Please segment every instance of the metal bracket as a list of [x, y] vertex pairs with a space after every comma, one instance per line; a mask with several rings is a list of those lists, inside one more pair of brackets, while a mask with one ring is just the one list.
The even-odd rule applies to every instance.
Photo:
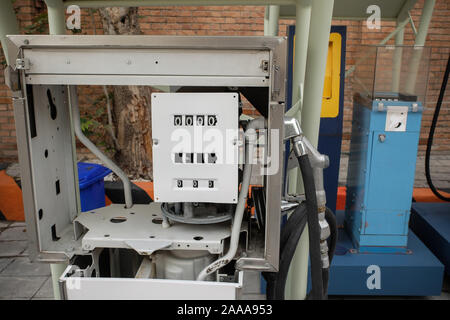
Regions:
[[15, 69], [18, 70], [29, 70], [30, 66], [30, 63], [28, 59], [22, 58], [18, 58], [17, 60], [16, 58]]

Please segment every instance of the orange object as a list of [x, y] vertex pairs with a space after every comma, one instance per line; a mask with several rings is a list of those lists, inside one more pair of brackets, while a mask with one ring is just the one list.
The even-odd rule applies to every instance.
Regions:
[[[434, 195], [430, 188], [414, 188], [413, 193], [413, 199], [417, 202], [445, 202]], [[446, 197], [450, 197], [450, 194], [442, 191], [439, 192]]]
[[0, 209], [3, 214], [7, 220], [12, 221], [24, 221], [24, 210], [23, 203], [22, 194], [21, 190], [13, 178], [7, 175], [5, 170], [0, 170]]
[[149, 181], [133, 181], [133, 183], [145, 191], [151, 198], [152, 199], [154, 199], [154, 193], [153, 182]]
[[108, 206], [112, 204], [112, 201], [107, 197], [109, 196], [105, 195], [105, 206]]
[[345, 210], [346, 198], [346, 187], [344, 186], [340, 186], [342, 187], [338, 187], [337, 197], [336, 210]]

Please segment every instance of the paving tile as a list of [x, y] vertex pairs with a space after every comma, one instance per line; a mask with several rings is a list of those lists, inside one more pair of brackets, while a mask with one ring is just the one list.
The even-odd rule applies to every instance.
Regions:
[[27, 236], [26, 229], [25, 227], [10, 227], [1, 232], [0, 235], [0, 241], [7, 240], [28, 240]]
[[0, 272], [6, 268], [14, 259], [15, 258], [0, 258]]
[[30, 276], [28, 277], [0, 276], [0, 298], [30, 298], [38, 291], [47, 279], [47, 277], [38, 277]]
[[29, 257], [18, 257], [10, 264], [0, 273], [1, 276], [9, 275], [24, 276], [50, 276], [51, 273], [49, 264], [45, 263], [34, 262], [34, 263], [30, 262]]
[[26, 227], [26, 223], [25, 222], [15, 221], [17, 222], [12, 222], [10, 226], [11, 227]]
[[11, 223], [10, 221], [0, 221], [0, 229], [3, 229], [8, 227]]
[[45, 282], [43, 285], [33, 297], [32, 299], [54, 299], [53, 286], [51, 277], [49, 277]]
[[0, 257], [8, 257], [21, 255], [26, 249], [27, 247], [27, 241], [0, 241]]

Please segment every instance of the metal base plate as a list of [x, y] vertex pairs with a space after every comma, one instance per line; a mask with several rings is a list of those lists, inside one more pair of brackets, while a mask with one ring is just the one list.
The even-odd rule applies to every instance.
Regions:
[[[408, 239], [408, 248], [411, 254], [392, 254], [380, 253], [374, 254], [352, 253], [354, 248], [347, 234], [343, 229], [339, 229], [339, 237], [336, 252], [330, 269], [329, 295], [383, 295], [412, 296], [432, 296], [441, 294], [444, 266], [410, 229]], [[374, 268], [369, 266], [379, 266], [380, 288], [369, 286], [374, 278]], [[342, 225], [344, 212], [337, 210], [338, 225]]]
[[[136, 250], [140, 254], [150, 255], [157, 250], [206, 250], [213, 254], [219, 254], [223, 252], [225, 239], [229, 237], [231, 232], [230, 222], [207, 225], [191, 225], [174, 222], [169, 228], [163, 228], [161, 210], [159, 202], [146, 205], [135, 205], [130, 209], [124, 208], [123, 204], [116, 204], [90, 211], [81, 213], [75, 221], [89, 230], [82, 238], [82, 248], [87, 251], [96, 248], [128, 248]], [[243, 224], [242, 231], [246, 232], [246, 224]]]
[[450, 276], [450, 203], [421, 203], [417, 202], [412, 204], [412, 209], [410, 221], [411, 228], [421, 240], [445, 266], [446, 273]]

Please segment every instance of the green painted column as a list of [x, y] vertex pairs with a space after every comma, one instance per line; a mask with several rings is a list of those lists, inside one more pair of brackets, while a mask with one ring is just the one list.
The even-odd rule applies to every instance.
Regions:
[[[308, 43], [309, 39], [312, 4], [312, 0], [298, 0], [296, 6], [296, 28], [294, 46], [293, 87], [292, 94], [292, 106], [287, 115], [294, 117], [301, 123], [301, 112], [303, 105], [303, 91], [306, 69]], [[304, 295], [298, 295], [294, 296], [293, 291], [295, 287], [295, 292], [304, 291], [306, 295], [306, 284], [304, 288], [298, 289], [298, 283], [306, 283], [307, 279], [307, 274], [309, 250], [309, 243], [307, 226], [305, 226], [305, 230], [302, 234], [296, 251], [292, 261], [299, 261], [299, 263], [292, 263], [288, 273], [288, 278], [285, 291], [285, 297], [288, 299], [303, 299]], [[297, 167], [289, 172], [289, 193], [294, 194], [303, 193], [303, 188], [300, 170]]]
[[265, 8], [264, 23], [264, 35], [266, 36], [268, 35], [269, 25], [269, 18], [270, 6], [266, 6]]
[[0, 17], [0, 40], [7, 64], [14, 63], [14, 61], [9, 61], [6, 43], [6, 36], [9, 35], [20, 34], [19, 30], [19, 26], [16, 17], [12, 4], [12, 0], [5, 0], [1, 2]]
[[[331, 25], [334, 0], [314, 0], [312, 3], [311, 18], [310, 22], [306, 65], [305, 74], [303, 105], [301, 112], [301, 124], [303, 132], [310, 141], [314, 147], [317, 147], [318, 141], [324, 82], [328, 49], [329, 37]], [[303, 232], [298, 247], [291, 264], [291, 275], [288, 279], [291, 283], [289, 288], [290, 292], [288, 297], [291, 299], [305, 299], [306, 295], [308, 260], [308, 248], [309, 244], [307, 232]]]
[[[310, 27], [312, 4], [312, 0], [298, 0], [296, 6], [296, 29], [294, 47], [294, 52], [292, 96], [292, 107], [286, 114], [287, 116], [294, 117], [301, 123], [301, 112], [303, 105], [303, 91], [305, 79], [307, 55]], [[289, 193], [292, 194], [303, 192], [300, 173], [299, 169], [296, 168], [289, 171]]]
[[64, 4], [62, 0], [45, 0], [47, 7], [49, 27], [49, 33], [54, 35], [59, 34], [66, 34], [65, 8]]
[[273, 36], [278, 36], [278, 29], [279, 17], [280, 7], [276, 5], [273, 5], [269, 6], [269, 13], [268, 30], [268, 34], [266, 35]]

